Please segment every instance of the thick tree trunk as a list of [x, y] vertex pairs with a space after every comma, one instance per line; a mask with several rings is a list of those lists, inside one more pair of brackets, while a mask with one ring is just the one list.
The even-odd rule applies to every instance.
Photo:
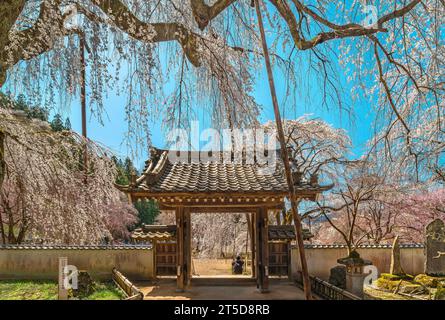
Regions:
[[9, 33], [11, 29], [14, 25], [22, 10], [25, 4], [25, 0], [15, 0], [11, 1], [1, 1], [0, 4], [0, 88], [6, 79], [7, 66], [5, 62], [6, 59], [5, 48], [9, 41]]
[[2, 190], [2, 187], [5, 176], [6, 164], [5, 165], [4, 152], [5, 148], [4, 147], [5, 139], [5, 135], [1, 130], [0, 133], [0, 190]]
[[304, 248], [301, 220], [296, 207], [298, 206], [295, 194], [295, 190], [292, 176], [290, 168], [288, 152], [280, 113], [278, 105], [271, 64], [266, 39], [260, 8], [259, 0], [255, 0], [255, 4], [261, 36], [264, 55], [269, 82], [273, 105], [277, 129], [280, 143], [282, 159], [284, 164], [287, 182], [289, 189], [289, 196], [291, 204], [294, 223], [296, 231], [298, 245], [301, 263], [305, 296], [307, 300], [312, 300], [311, 288]]
[[[5, 135], [1, 130], [0, 133], [0, 196], [2, 192], [2, 187], [5, 176], [5, 171], [6, 167], [4, 157], [4, 151]], [[2, 215], [0, 213], [0, 228], [2, 243], [4, 244], [6, 243], [6, 239]]]

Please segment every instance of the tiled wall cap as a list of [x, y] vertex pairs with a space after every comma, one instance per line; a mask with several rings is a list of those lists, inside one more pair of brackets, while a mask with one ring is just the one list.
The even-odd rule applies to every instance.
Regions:
[[153, 247], [150, 245], [0, 245], [0, 250], [139, 250], [150, 249]]
[[[346, 245], [342, 244], [305, 244], [305, 248], [308, 249], [346, 249], [347, 247]], [[393, 246], [389, 244], [382, 244], [378, 245], [374, 244], [368, 244], [366, 245], [362, 245], [358, 246], [358, 249], [385, 249], [390, 248]], [[411, 244], [401, 244], [400, 247], [403, 248], [422, 248], [425, 246], [422, 244], [418, 243], [415, 243]], [[296, 248], [298, 246], [294, 245], [293, 244], [292, 248]]]

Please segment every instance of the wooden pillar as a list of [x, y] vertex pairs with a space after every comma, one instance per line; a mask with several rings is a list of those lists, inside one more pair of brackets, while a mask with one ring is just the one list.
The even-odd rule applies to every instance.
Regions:
[[256, 212], [254, 212], [250, 214], [250, 226], [249, 226], [251, 233], [251, 239], [250, 237], [251, 243], [251, 266], [252, 278], [256, 278], [256, 230], [255, 226], [256, 216]]
[[188, 288], [191, 284], [192, 270], [192, 254], [191, 237], [192, 239], [191, 230], [191, 215], [190, 208], [184, 208], [184, 233], [183, 231], [184, 237], [183, 245], [184, 251], [184, 289]]
[[178, 206], [176, 210], [177, 237], [177, 291], [183, 291], [189, 287], [191, 283], [192, 270], [191, 265], [192, 252], [191, 251], [191, 217], [190, 208], [185, 208], [182, 206]]
[[267, 208], [261, 208], [262, 214], [262, 218], [261, 216], [262, 222], [261, 234], [262, 248], [262, 259], [263, 269], [262, 271], [264, 272], [263, 281], [262, 292], [268, 292], [269, 290], [269, 252], [268, 229], [268, 212]]
[[255, 217], [254, 221], [255, 221], [254, 227], [255, 249], [255, 272], [257, 283], [257, 287], [260, 291], [261, 289], [262, 281], [261, 262], [261, 244], [260, 231], [259, 233], [260, 227], [260, 209], [257, 209], [254, 216]]
[[184, 209], [182, 206], [178, 206], [175, 211], [176, 215], [176, 224], [177, 228], [176, 235], [176, 248], [177, 262], [176, 266], [177, 284], [177, 291], [184, 291], [184, 251], [184, 228], [183, 230], [184, 222]]
[[153, 274], [154, 272], [154, 277], [156, 280], [157, 276], [157, 240], [153, 238], [152, 243], [153, 251], [152, 249], [153, 255], [153, 261], [154, 269]]
[[256, 254], [257, 266], [256, 270], [257, 276], [257, 286], [259, 290], [263, 293], [268, 292], [269, 288], [269, 276], [268, 265], [269, 255], [267, 221], [267, 209], [263, 207], [259, 207], [256, 213], [255, 233], [256, 231]]

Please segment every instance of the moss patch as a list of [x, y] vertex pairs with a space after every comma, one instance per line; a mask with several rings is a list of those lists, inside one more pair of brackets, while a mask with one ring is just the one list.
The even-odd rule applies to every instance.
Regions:
[[415, 278], [411, 275], [407, 274], [397, 274], [383, 273], [379, 276], [382, 278], [388, 280], [394, 281], [401, 280], [411, 281]]
[[380, 276], [380, 278], [385, 279], [383, 280], [397, 281], [402, 279], [400, 275], [395, 275], [387, 273], [382, 273]]
[[437, 277], [429, 276], [425, 274], [418, 274], [414, 279], [414, 281], [423, 285], [427, 287], [433, 288], [437, 288], [440, 282], [445, 280], [445, 278], [441, 277]]
[[0, 281], [0, 300], [57, 300], [58, 296], [57, 283], [50, 281], [12, 280], [7, 281]]
[[434, 300], [445, 300], [445, 288], [443, 284], [439, 283], [433, 297]]
[[393, 291], [400, 285], [403, 280], [389, 280], [381, 277], [376, 280], [375, 284], [378, 288], [386, 290]]
[[[24, 280], [2, 280], [0, 283], [0, 300], [58, 300], [58, 286], [56, 282], [52, 281]], [[117, 287], [111, 282], [106, 282], [104, 283], [95, 283], [93, 292], [87, 296], [80, 298], [83, 300], [119, 300], [123, 298], [123, 295]]]
[[365, 295], [365, 299], [372, 300], [418, 300], [413, 297], [410, 297], [401, 295], [379, 290], [366, 286], [364, 289]]
[[108, 282], [106, 283], [95, 283], [94, 288], [94, 292], [83, 299], [86, 300], [119, 300], [123, 298], [123, 294], [112, 282]]

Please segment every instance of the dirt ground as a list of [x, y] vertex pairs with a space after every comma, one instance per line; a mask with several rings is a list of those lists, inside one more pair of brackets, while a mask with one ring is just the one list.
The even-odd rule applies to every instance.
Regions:
[[163, 279], [156, 283], [150, 282], [136, 282], [135, 284], [144, 294], [144, 300], [232, 300], [239, 300], [243, 299], [248, 300], [304, 300], [304, 295], [303, 291], [288, 281], [275, 281], [271, 279], [270, 284], [270, 291], [267, 293], [260, 293], [254, 285], [250, 286], [193, 286], [193, 279], [191, 288], [185, 292], [176, 292], [176, 281], [173, 279]]
[[[193, 275], [205, 276], [224, 275], [233, 275], [231, 270], [232, 266], [232, 259], [215, 259], [201, 258], [199, 259], [193, 258]], [[250, 261], [249, 260], [247, 267], [243, 268], [245, 269], [244, 275], [250, 275], [251, 273]]]
[[245, 268], [246, 272], [244, 275], [232, 275], [231, 268], [232, 259], [193, 259], [193, 276], [191, 288], [183, 292], [176, 292], [176, 277], [167, 277], [161, 278], [156, 281], [135, 282], [135, 284], [144, 294], [144, 300], [190, 300], [194, 299], [201, 300], [237, 300], [241, 299], [252, 300], [303, 300], [304, 296], [303, 291], [286, 279], [270, 279], [269, 293], [261, 293], [257, 290], [255, 282], [250, 276], [251, 272], [250, 264]]

